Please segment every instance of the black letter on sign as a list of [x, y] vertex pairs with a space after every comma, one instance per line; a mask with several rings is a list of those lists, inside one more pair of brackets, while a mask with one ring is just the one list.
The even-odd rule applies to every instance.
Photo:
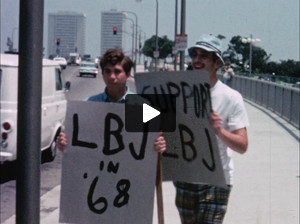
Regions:
[[[196, 149], [194, 145], [193, 144], [194, 140], [194, 136], [192, 132], [189, 128], [182, 124], [179, 124], [178, 126], [180, 134], [181, 145], [183, 152], [183, 159], [190, 162], [191, 161], [195, 159], [197, 155]], [[186, 145], [190, 146], [192, 153], [192, 155], [189, 159], [186, 152], [185, 144]], [[189, 134], [190, 138], [190, 140], [188, 141], [184, 141], [184, 136], [183, 131], [188, 134]]]
[[110, 161], [107, 168], [108, 173], [112, 173], [111, 172], [116, 174], [118, 171], [119, 167], [119, 163], [114, 164], [112, 161]]
[[201, 102], [199, 89], [198, 89], [196, 85], [193, 86], [194, 100], [194, 108], [196, 117], [199, 118], [200, 114], [201, 107], [200, 102]]
[[[115, 114], [111, 113], [108, 113], [106, 116], [105, 120], [104, 135], [104, 142], [103, 153], [106, 155], [110, 155], [115, 154], [119, 152], [125, 148], [124, 145], [121, 133], [122, 130], [124, 125], [120, 117]], [[114, 135], [116, 140], [117, 140], [119, 147], [119, 148], [114, 149], [110, 149], [110, 135]], [[118, 124], [118, 129], [113, 131], [111, 131], [111, 120], [114, 119]]]
[[210, 84], [206, 83], [204, 84], [207, 90], [208, 95], [209, 107], [209, 111], [211, 114], [212, 110], [212, 105], [210, 91]]
[[[183, 101], [183, 105], [184, 109], [183, 107], [184, 110], [183, 110], [185, 114], [187, 113], [187, 109], [188, 105], [187, 104], [187, 100], [191, 95], [192, 91], [189, 85], [187, 85], [189, 84], [185, 82], [181, 82], [182, 93]], [[186, 89], [190, 90], [189, 91], [189, 93], [186, 92]]]
[[213, 172], [214, 170], [215, 172], [216, 167], [215, 163], [214, 154], [213, 152], [211, 139], [209, 133], [207, 129], [205, 127], [205, 131], [206, 135], [209, 145], [210, 153], [212, 160], [212, 164], [213, 165], [209, 166], [205, 159], [202, 159], [202, 161], [206, 167], [208, 169]]
[[[88, 201], [88, 206], [92, 212], [99, 214], [101, 214], [105, 212], [107, 208], [108, 204], [106, 198], [102, 197], [98, 198], [94, 203], [93, 201], [93, 197], [94, 191], [98, 181], [99, 177], [95, 177], [90, 187], [88, 194], [87, 203]], [[103, 207], [101, 209], [97, 209], [96, 206], [97, 204], [101, 204], [99, 203], [103, 203]]]
[[208, 118], [209, 116], [209, 115], [212, 111], [212, 106], [210, 92], [210, 85], [207, 83], [203, 84], [205, 85], [200, 84], [200, 91], [202, 99], [202, 108], [203, 108], [201, 117], [204, 118], [205, 114]]
[[74, 114], [73, 117], [73, 133], [72, 142], [72, 146], [78, 146], [90, 148], [96, 148], [98, 147], [96, 143], [91, 143], [78, 140], [79, 125], [78, 122], [78, 114]]
[[[172, 97], [178, 97], [180, 94], [180, 87], [176, 84], [172, 82], [168, 82], [167, 85], [168, 90], [168, 94], [172, 96], [169, 97], [170, 104], [171, 102], [172, 111], [174, 112], [176, 111], [175, 104], [177, 103], [174, 104], [175, 101], [176, 103], [176, 98], [173, 103]], [[171, 90], [174, 89], [176, 90], [176, 93]]]
[[145, 129], [147, 130], [144, 130], [143, 135], [142, 144], [141, 142], [141, 147], [139, 155], [135, 152], [134, 146], [132, 142], [130, 144], [129, 142], [129, 147], [131, 154], [132, 155], [134, 159], [139, 160], [140, 160], [144, 159], [146, 146], [147, 142], [148, 132], [148, 126], [149, 125], [145, 124]]

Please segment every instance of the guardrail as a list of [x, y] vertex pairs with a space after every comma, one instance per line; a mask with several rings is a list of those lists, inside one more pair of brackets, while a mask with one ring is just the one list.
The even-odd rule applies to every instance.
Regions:
[[234, 76], [232, 80], [231, 87], [235, 89], [241, 93], [245, 98], [250, 100], [266, 108], [275, 113], [294, 126], [299, 129], [300, 123], [300, 89], [291, 87], [287, 87], [273, 82], [261, 80], [253, 78], [246, 77], [240, 76]]

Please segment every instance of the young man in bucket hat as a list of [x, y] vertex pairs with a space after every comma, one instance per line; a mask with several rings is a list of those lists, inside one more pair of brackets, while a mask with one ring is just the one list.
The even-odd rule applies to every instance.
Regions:
[[203, 224], [211, 224], [222, 223], [226, 212], [230, 192], [232, 185], [232, 175], [233, 171], [232, 150], [242, 154], [247, 151], [248, 143], [247, 129], [246, 128], [249, 124], [247, 115], [241, 94], [221, 82], [217, 77], [217, 71], [224, 63], [222, 56], [221, 45], [221, 41], [212, 35], [203, 35], [197, 43], [187, 50], [192, 60], [192, 66], [193, 70], [207, 70], [209, 74], [212, 104], [213, 110], [210, 116], [211, 127], [215, 132], [226, 181], [228, 188], [224, 188], [207, 184], [201, 183], [174, 182], [176, 189], [176, 205], [180, 215], [182, 224], [192, 223]]

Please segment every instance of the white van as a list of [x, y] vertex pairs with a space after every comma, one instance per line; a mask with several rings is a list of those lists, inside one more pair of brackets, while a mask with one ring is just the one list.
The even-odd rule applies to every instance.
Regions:
[[[42, 102], [41, 141], [41, 150], [43, 150], [43, 157], [48, 161], [52, 161], [56, 154], [56, 146], [55, 141], [57, 137], [62, 129], [66, 113], [66, 103], [64, 83], [61, 74], [61, 70], [58, 63], [47, 59], [43, 59], [42, 80]], [[1, 54], [0, 63], [0, 107], [1, 141], [0, 160], [1, 162], [15, 160], [17, 151], [17, 117], [18, 83], [18, 55], [10, 54]]]
[[69, 56], [68, 64], [73, 65], [71, 64], [80, 65], [81, 61], [81, 59], [79, 53], [70, 53]]

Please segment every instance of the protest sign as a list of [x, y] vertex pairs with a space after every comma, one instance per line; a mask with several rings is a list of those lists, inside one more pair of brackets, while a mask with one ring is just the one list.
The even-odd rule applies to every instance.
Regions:
[[60, 222], [86, 224], [95, 223], [107, 224], [116, 223], [152, 223], [153, 214], [154, 194], [156, 176], [157, 154], [153, 149], [154, 142], [158, 135], [158, 133], [141, 132], [129, 133], [125, 131], [124, 124], [124, 104], [102, 103], [75, 101], [68, 102], [66, 121], [66, 133], [70, 142], [64, 151], [62, 171], [61, 188], [60, 217]]
[[[175, 132], [163, 133], [167, 142], [167, 150], [163, 155], [163, 176], [164, 180], [195, 182], [200, 182], [223, 186], [226, 186], [222, 165], [218, 149], [216, 137], [214, 132], [211, 128], [209, 122], [209, 117], [212, 107], [210, 97], [210, 90], [208, 73], [205, 71], [189, 71], [181, 72], [168, 72], [142, 73], [135, 76], [136, 89], [138, 94], [172, 94], [176, 96], [176, 128]], [[157, 100], [165, 101], [156, 104], [162, 104], [166, 107], [172, 107], [171, 103], [164, 100], [170, 97], [157, 98]]]

